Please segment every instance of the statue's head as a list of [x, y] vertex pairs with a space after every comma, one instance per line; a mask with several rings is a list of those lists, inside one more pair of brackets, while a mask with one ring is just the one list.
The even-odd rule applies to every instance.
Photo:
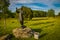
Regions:
[[20, 13], [20, 10], [23, 10], [23, 7], [22, 7], [18, 9], [16, 7], [16, 12], [19, 13]]
[[16, 8], [16, 12], [19, 13], [20, 13], [19, 9]]

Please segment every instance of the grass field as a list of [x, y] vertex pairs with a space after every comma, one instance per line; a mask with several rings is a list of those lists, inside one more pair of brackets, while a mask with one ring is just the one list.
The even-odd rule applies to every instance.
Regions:
[[[28, 21], [24, 21], [24, 22], [26, 26], [31, 28], [35, 31], [39, 32], [40, 33], [40, 37], [39, 40], [60, 40], [60, 21], [59, 17], [55, 18], [51, 18], [53, 17], [49, 18], [33, 18], [32, 20]], [[13, 32], [11, 31], [15, 28], [20, 27], [19, 20], [18, 19], [10, 18], [8, 19], [6, 19], [6, 27], [4, 27], [4, 23], [3, 20], [4, 22], [3, 18], [1, 21], [0, 19], [0, 36], [7, 34], [9, 34]], [[24, 40], [34, 40], [33, 36], [32, 38], [26, 39]], [[18, 40], [16, 38], [12, 38], [12, 40]], [[22, 40], [21, 38], [20, 40]]]

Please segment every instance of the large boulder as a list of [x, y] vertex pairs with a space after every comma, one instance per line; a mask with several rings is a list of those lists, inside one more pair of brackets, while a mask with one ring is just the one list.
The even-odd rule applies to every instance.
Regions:
[[32, 30], [29, 28], [27, 27], [23, 29], [21, 28], [17, 28], [13, 30], [13, 35], [17, 38], [28, 38], [32, 36]]

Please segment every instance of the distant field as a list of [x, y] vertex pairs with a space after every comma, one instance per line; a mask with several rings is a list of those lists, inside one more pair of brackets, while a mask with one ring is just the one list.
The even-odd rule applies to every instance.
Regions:
[[[31, 28], [35, 31], [39, 32], [40, 33], [40, 37], [39, 40], [60, 40], [60, 21], [59, 17], [55, 18], [50, 17], [52, 18], [48, 18], [42, 17], [44, 18], [33, 18], [32, 20], [28, 21], [24, 21], [24, 22], [26, 26]], [[18, 19], [10, 18], [8, 19], [6, 19], [6, 26], [4, 30], [4, 25], [3, 20], [4, 22], [3, 18], [1, 21], [0, 19], [0, 36], [7, 34], [9, 34], [13, 32], [11, 31], [15, 28], [20, 27], [19, 20]], [[32, 38], [26, 39], [24, 40], [34, 40], [33, 37]], [[12, 38], [12, 40], [16, 40], [18, 39]]]

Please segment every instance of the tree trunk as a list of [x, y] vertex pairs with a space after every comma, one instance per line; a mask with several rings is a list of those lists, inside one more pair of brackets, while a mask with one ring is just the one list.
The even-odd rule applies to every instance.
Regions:
[[4, 30], [6, 27], [6, 17], [4, 17]]
[[3, 11], [4, 21], [4, 30], [6, 27], [6, 15], [3, 7]]

